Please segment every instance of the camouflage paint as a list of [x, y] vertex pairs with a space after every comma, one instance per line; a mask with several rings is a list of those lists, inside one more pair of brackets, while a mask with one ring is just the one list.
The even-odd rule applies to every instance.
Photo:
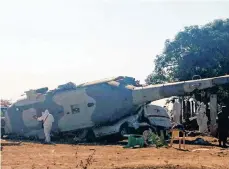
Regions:
[[[58, 128], [62, 131], [71, 131], [77, 129], [85, 128], [93, 126], [94, 124], [91, 119], [92, 114], [95, 113], [96, 106], [96, 102], [94, 98], [90, 97], [86, 92], [85, 89], [80, 89], [76, 90], [68, 91], [56, 94], [53, 98], [53, 101], [60, 106], [62, 106], [64, 110], [64, 114], [58, 121]], [[78, 112], [72, 112], [72, 110], [71, 106], [76, 106], [74, 107], [78, 109]], [[92, 104], [93, 106], [90, 105]]]
[[199, 90], [213, 87], [214, 86], [229, 83], [229, 75], [221, 77], [172, 83], [156, 85], [152, 85], [145, 87], [138, 87], [133, 78], [120, 76], [119, 77], [107, 79], [99, 81], [82, 84], [77, 87], [70, 83], [66, 85], [63, 85], [57, 89], [46, 92], [48, 90], [43, 87], [41, 94], [37, 96], [37, 93], [32, 93], [31, 98], [21, 101], [19, 101], [9, 107], [6, 114], [7, 120], [7, 125], [10, 132], [20, 134], [28, 133], [34, 135], [38, 134], [42, 132], [41, 123], [38, 123], [33, 117], [34, 114], [40, 116], [42, 111], [43, 111], [47, 108], [54, 117], [55, 121], [52, 130], [64, 131], [68, 131], [91, 127], [98, 125], [102, 125], [111, 124], [125, 116], [127, 116], [137, 112], [138, 107], [149, 102], [168, 97], [182, 95], [193, 91], [198, 88]]
[[[43, 112], [47, 108], [54, 117], [55, 121], [53, 124], [52, 131], [72, 131], [78, 129], [91, 127], [95, 125], [101, 125], [105, 123], [109, 123], [118, 120], [122, 117], [129, 114], [133, 107], [132, 98], [132, 94], [131, 90], [125, 88], [126, 84], [133, 83], [133, 78], [118, 77], [116, 83], [113, 78], [108, 81], [92, 83], [88, 84], [84, 84], [76, 88], [68, 89], [69, 88], [56, 89], [36, 96], [36, 93], [32, 92], [27, 92], [33, 95], [29, 98], [19, 101], [15, 103], [8, 109], [7, 113], [9, 122], [8, 127], [11, 130], [8, 132], [16, 133], [20, 135], [24, 135], [24, 133], [31, 135], [40, 135], [43, 130], [41, 126], [41, 122], [39, 122], [33, 118], [34, 115], [41, 116], [41, 112]], [[71, 106], [76, 106], [79, 112], [73, 113]]]
[[[58, 121], [55, 119], [60, 119], [63, 115], [62, 113], [64, 110], [62, 106], [60, 106], [54, 102], [53, 102], [51, 93], [47, 93], [45, 97], [44, 101], [37, 101], [33, 103], [25, 104], [16, 103], [9, 107], [7, 111], [7, 117], [10, 121], [10, 126], [12, 134], [13, 133], [21, 134], [26, 133], [31, 131], [29, 130], [42, 130], [42, 123], [40, 122], [36, 122], [38, 121], [33, 118], [33, 115], [41, 116], [41, 113], [47, 108], [54, 117], [55, 121], [53, 124], [53, 126], [52, 130], [57, 130], [58, 128]], [[30, 116], [25, 116], [28, 115]]]
[[132, 91], [127, 89], [119, 83], [114, 84], [114, 81], [113, 84], [104, 83], [102, 84], [97, 85], [89, 86], [85, 89], [88, 95], [94, 97], [92, 98], [96, 100], [96, 107], [91, 117], [91, 119], [96, 125], [100, 125], [108, 123], [111, 123], [130, 113], [131, 110], [133, 106], [132, 97]]

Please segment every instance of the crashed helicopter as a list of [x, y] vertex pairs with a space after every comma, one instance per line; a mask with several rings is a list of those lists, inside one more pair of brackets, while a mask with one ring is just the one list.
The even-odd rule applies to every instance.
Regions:
[[[116, 133], [126, 134], [128, 127], [138, 128], [139, 126], [138, 120], [142, 113], [147, 116], [149, 121], [153, 121], [149, 112], [155, 110], [155, 106], [150, 103], [157, 100], [174, 96], [183, 96], [196, 90], [201, 90], [229, 83], [229, 75], [217, 77], [164, 84], [143, 86], [138, 84], [133, 77], [122, 76], [81, 84], [77, 86], [73, 83], [69, 83], [65, 85], [58, 86], [58, 88], [53, 90], [48, 90], [48, 88], [42, 88], [35, 90], [26, 91], [26, 98], [14, 102], [7, 110], [5, 117], [5, 122], [4, 129], [6, 134], [14, 134], [22, 136], [31, 137], [43, 138], [43, 131], [41, 123], [33, 119], [34, 115], [40, 116], [42, 112], [46, 109], [54, 116], [55, 121], [53, 124], [52, 133], [55, 135], [66, 133], [70, 133], [75, 135], [82, 140], [87, 138], [89, 140], [96, 137], [99, 137]], [[154, 119], [162, 120], [166, 127], [170, 127], [171, 125], [169, 119], [164, 111], [156, 106], [157, 112], [154, 116]]]

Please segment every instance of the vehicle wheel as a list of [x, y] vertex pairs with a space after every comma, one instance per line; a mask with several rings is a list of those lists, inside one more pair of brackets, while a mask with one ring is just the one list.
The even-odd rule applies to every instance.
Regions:
[[139, 134], [141, 134], [142, 135], [144, 131], [151, 129], [152, 132], [156, 134], [156, 132], [154, 128], [153, 127], [145, 126], [146, 127], [141, 127], [139, 130]]
[[119, 134], [121, 137], [125, 137], [123, 136], [130, 133], [129, 132], [128, 124], [123, 124], [120, 128]]

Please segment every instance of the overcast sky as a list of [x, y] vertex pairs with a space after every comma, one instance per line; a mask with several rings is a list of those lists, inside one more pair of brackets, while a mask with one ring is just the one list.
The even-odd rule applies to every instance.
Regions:
[[93, 80], [114, 76], [124, 75], [134, 77], [143, 83], [146, 76], [153, 71], [155, 55], [160, 53], [164, 46], [164, 41], [169, 38], [173, 38], [178, 31], [182, 30], [184, 26], [196, 25], [203, 25], [215, 19], [224, 19], [229, 17], [229, 1], [217, 1], [213, 2], [205, 1], [178, 1], [144, 0], [131, 0], [127, 1], [123, 0], [84, 1], [70, 0], [41, 0], [37, 1], [25, 0], [2, 0], [0, 3], [0, 56], [1, 70], [0, 97], [8, 99], [15, 98], [21, 94], [26, 90], [43, 87], [55, 88], [57, 85], [66, 83], [71, 81], [77, 84]]

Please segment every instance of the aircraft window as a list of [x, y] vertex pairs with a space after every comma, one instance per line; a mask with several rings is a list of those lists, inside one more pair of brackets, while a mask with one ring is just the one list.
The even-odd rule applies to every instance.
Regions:
[[94, 106], [94, 103], [88, 103], [87, 106], [90, 107]]
[[72, 114], [79, 113], [80, 111], [80, 109], [78, 105], [71, 105]]

